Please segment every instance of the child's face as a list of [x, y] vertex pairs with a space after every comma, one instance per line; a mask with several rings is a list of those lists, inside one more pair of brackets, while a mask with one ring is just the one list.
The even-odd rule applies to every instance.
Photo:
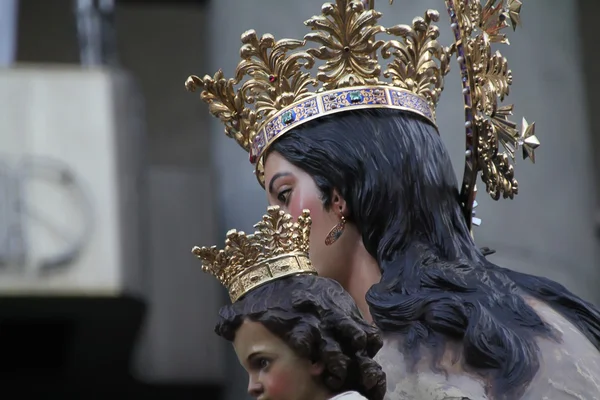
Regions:
[[282, 340], [273, 334], [260, 323], [246, 320], [237, 331], [233, 344], [239, 361], [249, 374], [248, 394], [261, 400], [308, 400], [327, 399], [329, 396], [326, 390], [319, 382], [318, 377], [322, 372], [322, 366], [311, 362], [310, 360], [298, 357], [292, 349]]

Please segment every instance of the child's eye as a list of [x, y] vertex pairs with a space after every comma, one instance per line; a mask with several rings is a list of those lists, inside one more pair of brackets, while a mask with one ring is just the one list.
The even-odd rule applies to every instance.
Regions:
[[264, 369], [268, 368], [270, 364], [270, 360], [269, 360], [265, 358], [259, 358], [255, 360], [254, 360], [253, 364], [256, 369]]

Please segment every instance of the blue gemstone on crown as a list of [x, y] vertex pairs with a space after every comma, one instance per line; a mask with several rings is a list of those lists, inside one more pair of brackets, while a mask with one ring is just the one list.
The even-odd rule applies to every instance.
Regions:
[[360, 103], [364, 100], [364, 96], [362, 95], [360, 91], [352, 91], [347, 94], [347, 100], [351, 103]]
[[296, 114], [293, 110], [289, 110], [282, 114], [282, 122], [287, 125], [293, 122], [296, 118]]

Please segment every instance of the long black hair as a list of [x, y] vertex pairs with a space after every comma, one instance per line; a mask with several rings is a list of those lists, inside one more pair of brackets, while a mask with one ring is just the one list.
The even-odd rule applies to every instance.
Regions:
[[374, 322], [385, 332], [402, 333], [405, 353], [414, 365], [420, 358], [419, 349], [424, 345], [440, 358], [449, 339], [462, 341], [464, 368], [480, 374], [491, 383], [492, 390], [499, 398], [517, 398], [539, 369], [538, 348], [535, 341], [536, 336], [559, 340], [555, 333], [522, 298], [525, 293], [547, 302], [581, 330], [596, 347], [600, 348], [600, 313], [590, 304], [578, 298], [562, 286], [550, 280], [501, 268], [489, 262], [474, 244], [459, 205], [457, 183], [448, 153], [435, 128], [414, 114], [382, 109], [346, 112], [309, 122], [281, 137], [269, 148], [312, 176], [322, 195], [324, 208], [331, 208], [332, 194], [335, 188], [345, 200], [350, 211], [347, 219], [358, 227], [367, 251], [378, 261], [382, 274], [381, 282], [371, 287], [366, 296]]
[[235, 303], [221, 308], [219, 321], [215, 329], [218, 335], [230, 341], [234, 340], [236, 331], [246, 319], [263, 324], [269, 331], [283, 340], [301, 357], [323, 363], [324, 371], [321, 377], [323, 384], [333, 393], [337, 394], [348, 391], [356, 391], [370, 400], [383, 400], [386, 388], [386, 377], [381, 367], [373, 358], [383, 345], [379, 329], [367, 323], [362, 317], [352, 297], [335, 281], [327, 278], [310, 275], [296, 275], [272, 281], [253, 290]]

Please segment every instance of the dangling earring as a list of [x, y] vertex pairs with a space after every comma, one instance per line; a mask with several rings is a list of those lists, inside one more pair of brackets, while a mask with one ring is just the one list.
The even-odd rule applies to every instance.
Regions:
[[340, 222], [334, 226], [328, 234], [325, 240], [325, 244], [328, 246], [332, 245], [334, 243], [339, 239], [343, 232], [345, 228], [346, 221], [344, 217], [342, 215]]

